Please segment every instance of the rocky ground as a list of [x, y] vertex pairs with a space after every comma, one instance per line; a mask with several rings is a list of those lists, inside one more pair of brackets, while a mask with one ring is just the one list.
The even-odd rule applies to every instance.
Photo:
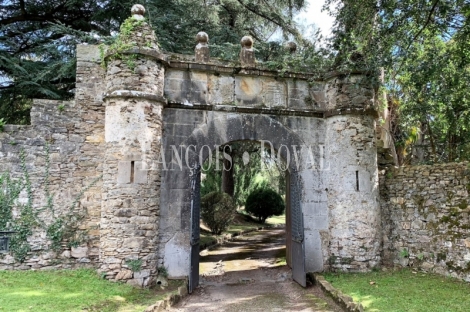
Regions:
[[255, 311], [332, 311], [336, 312], [343, 311], [320, 291], [317, 287], [311, 286], [303, 288], [292, 280], [290, 269], [285, 264], [285, 230], [277, 228], [251, 233], [210, 251], [201, 251], [200, 266], [200, 285], [195, 292], [187, 297], [170, 311], [189, 311], [193, 312], [206, 311], [230, 312]]

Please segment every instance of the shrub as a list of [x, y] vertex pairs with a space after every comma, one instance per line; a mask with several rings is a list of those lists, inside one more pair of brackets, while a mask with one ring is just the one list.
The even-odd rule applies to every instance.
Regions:
[[258, 188], [251, 193], [248, 197], [245, 206], [246, 211], [254, 216], [258, 219], [260, 223], [264, 223], [267, 218], [274, 216], [280, 215], [284, 212], [285, 208], [285, 204], [281, 196], [277, 193], [271, 189], [265, 188]]
[[229, 223], [233, 220], [236, 209], [232, 199], [228, 194], [220, 192], [212, 192], [202, 197], [201, 202], [201, 216], [203, 221], [210, 229], [212, 233], [218, 235], [228, 227]]

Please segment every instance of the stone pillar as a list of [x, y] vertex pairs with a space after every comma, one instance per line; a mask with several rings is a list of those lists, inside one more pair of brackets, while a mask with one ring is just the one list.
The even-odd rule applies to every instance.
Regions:
[[145, 10], [141, 5], [135, 5], [132, 9], [133, 16], [126, 20], [122, 27], [118, 44], [109, 47], [105, 60], [107, 64], [105, 107], [105, 147], [103, 173], [103, 191], [101, 213], [101, 222], [100, 253], [101, 271], [106, 273], [108, 279], [125, 280], [129, 283], [138, 286], [151, 286], [157, 271], [157, 247], [160, 187], [160, 170], [155, 165], [160, 154], [162, 131], [162, 112], [165, 102], [163, 95], [164, 71], [154, 33], [143, 17]]
[[256, 66], [255, 55], [253, 47], [253, 39], [249, 36], [244, 36], [241, 40], [241, 45], [242, 47], [240, 53], [240, 62], [243, 67], [254, 67]]
[[198, 42], [195, 48], [195, 61], [198, 62], [209, 62], [210, 58], [210, 52], [208, 44], [208, 40], [209, 40], [207, 33], [203, 32], [199, 32], [196, 36], [196, 41]]
[[327, 113], [326, 158], [329, 163], [329, 168], [325, 172], [328, 176], [326, 189], [328, 198], [329, 224], [330, 233], [329, 242], [329, 253], [327, 261], [331, 268], [347, 271], [365, 271], [379, 264], [381, 248], [380, 212], [378, 186], [377, 154], [375, 128], [375, 120], [377, 112], [374, 97], [374, 90], [367, 77], [360, 75], [351, 75], [346, 77], [342, 76], [333, 78], [328, 83], [330, 89], [327, 91], [330, 109]]

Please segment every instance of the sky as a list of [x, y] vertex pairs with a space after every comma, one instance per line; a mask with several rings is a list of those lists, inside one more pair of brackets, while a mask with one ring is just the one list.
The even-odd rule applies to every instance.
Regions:
[[327, 12], [322, 12], [322, 7], [325, 1], [323, 0], [306, 0], [308, 4], [307, 10], [297, 15], [296, 21], [304, 25], [309, 25], [313, 23], [317, 27], [321, 30], [323, 37], [326, 38], [331, 35], [331, 28], [334, 22], [333, 17], [329, 16]]

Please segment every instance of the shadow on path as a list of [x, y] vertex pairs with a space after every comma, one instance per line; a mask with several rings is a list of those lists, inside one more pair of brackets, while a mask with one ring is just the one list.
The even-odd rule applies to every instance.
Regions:
[[291, 270], [285, 264], [285, 230], [281, 228], [273, 228], [247, 234], [212, 250], [201, 252], [200, 263], [200, 285], [193, 294], [188, 296], [170, 311], [189, 311], [193, 312], [206, 311], [231, 312], [258, 311], [301, 311], [305, 312], [318, 311], [331, 311], [338, 312], [342, 310], [330, 300], [324, 297], [322, 292], [316, 287], [303, 288], [292, 280]]

